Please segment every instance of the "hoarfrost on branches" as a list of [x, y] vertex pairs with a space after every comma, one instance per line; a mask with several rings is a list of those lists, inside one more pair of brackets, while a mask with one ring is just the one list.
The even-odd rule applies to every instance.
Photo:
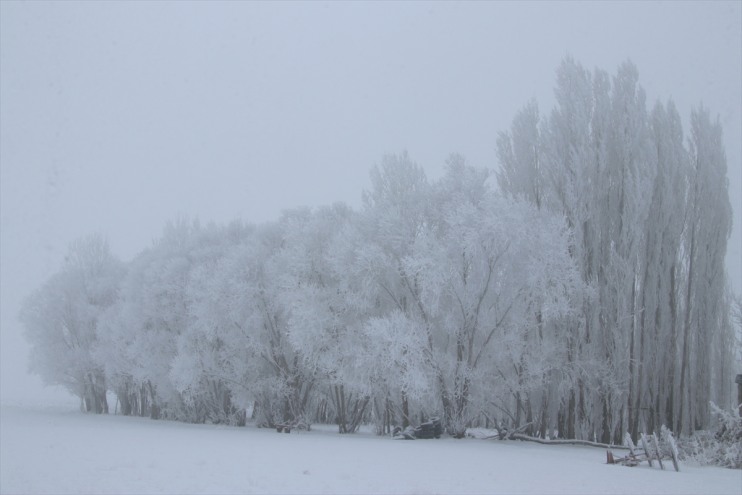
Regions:
[[460, 437], [469, 426], [521, 427], [532, 436], [592, 439], [620, 443], [624, 432], [652, 431], [666, 423], [674, 432], [689, 433], [711, 422], [710, 400], [730, 406], [738, 315], [731, 314], [734, 299], [725, 282], [724, 260], [731, 219], [721, 127], [703, 106], [693, 110], [687, 140], [675, 104], [658, 102], [648, 112], [635, 65], [625, 62], [613, 77], [601, 70], [588, 71], [569, 57], [557, 68], [556, 107], [543, 115], [535, 101], [529, 102], [497, 140], [498, 172], [472, 166], [460, 155], [449, 156], [443, 177], [432, 181], [407, 153], [387, 155], [371, 171], [371, 185], [358, 212], [345, 205], [287, 210], [278, 221], [256, 226], [235, 222], [225, 227], [181, 220], [167, 224], [159, 241], [126, 264], [112, 258], [103, 239], [94, 236], [74, 244], [64, 268], [27, 299], [21, 316], [34, 352], [31, 367], [48, 382], [63, 384], [92, 412], [107, 412], [106, 390], [115, 392], [121, 413], [199, 422], [243, 424], [250, 418], [265, 426], [336, 422], [341, 433], [354, 433], [362, 422], [374, 422], [379, 434], [440, 416], [448, 432]]

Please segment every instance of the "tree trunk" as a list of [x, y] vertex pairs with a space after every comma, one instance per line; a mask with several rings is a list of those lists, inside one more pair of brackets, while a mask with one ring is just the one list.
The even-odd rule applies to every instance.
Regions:
[[410, 426], [409, 417], [409, 408], [408, 399], [406, 393], [402, 391], [402, 420], [403, 422], [402, 427], [405, 428]]
[[684, 422], [684, 416], [690, 416], [687, 412], [690, 407], [691, 402], [690, 393], [686, 394], [686, 376], [689, 371], [691, 321], [692, 311], [691, 313], [694, 272], [693, 268], [695, 253], [695, 227], [691, 225], [691, 243], [689, 257], [688, 279], [686, 299], [683, 344], [681, 363], [679, 399], [680, 400], [678, 418], [678, 433], [686, 432]]

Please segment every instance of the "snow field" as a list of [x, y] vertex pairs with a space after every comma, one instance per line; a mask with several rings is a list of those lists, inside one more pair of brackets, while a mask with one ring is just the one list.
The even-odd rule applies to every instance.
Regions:
[[652, 494], [742, 494], [742, 472], [682, 464], [680, 473], [641, 466], [633, 468], [606, 465], [604, 449], [570, 446], [546, 446], [524, 442], [442, 438], [438, 440], [398, 441], [370, 434], [338, 435], [332, 427], [319, 427], [312, 431], [278, 435], [275, 430], [188, 424], [110, 415], [87, 415], [67, 409], [45, 409], [3, 405], [0, 414], [0, 490], [1, 494], [122, 493], [377, 493], [392, 494], [437, 493], [597, 494], [612, 493]]

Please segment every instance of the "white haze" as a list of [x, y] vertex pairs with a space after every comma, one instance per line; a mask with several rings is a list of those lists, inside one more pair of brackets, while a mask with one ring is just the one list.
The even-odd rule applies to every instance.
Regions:
[[726, 261], [735, 291], [742, 291], [742, 6], [739, 2], [627, 3], [373, 3], [24, 2], [0, 2], [0, 280], [1, 392], [3, 401], [39, 400], [45, 396], [37, 379], [26, 375], [27, 348], [17, 317], [21, 300], [58, 269], [70, 241], [95, 231], [105, 234], [116, 254], [127, 261], [153, 241], [167, 221], [182, 215], [222, 223], [238, 217], [257, 222], [275, 219], [284, 208], [344, 201], [357, 208], [371, 168], [385, 153], [405, 150], [433, 177], [439, 177], [447, 154], [461, 152], [472, 165], [496, 168], [495, 137], [529, 99], [536, 98], [543, 114], [552, 107], [556, 65], [568, 53], [587, 68], [599, 67], [611, 72], [628, 57], [637, 65], [650, 109], [655, 99], [673, 98], [687, 126], [691, 108], [702, 101], [722, 121], [735, 223]]

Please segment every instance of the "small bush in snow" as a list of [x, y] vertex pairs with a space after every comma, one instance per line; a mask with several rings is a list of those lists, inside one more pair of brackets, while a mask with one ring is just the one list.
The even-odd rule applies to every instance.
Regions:
[[681, 458], [693, 460], [701, 465], [716, 465], [729, 468], [742, 469], [742, 419], [735, 414], [721, 409], [712, 402], [711, 409], [718, 418], [718, 423], [716, 431], [697, 431], [691, 436], [678, 441], [678, 446]]

